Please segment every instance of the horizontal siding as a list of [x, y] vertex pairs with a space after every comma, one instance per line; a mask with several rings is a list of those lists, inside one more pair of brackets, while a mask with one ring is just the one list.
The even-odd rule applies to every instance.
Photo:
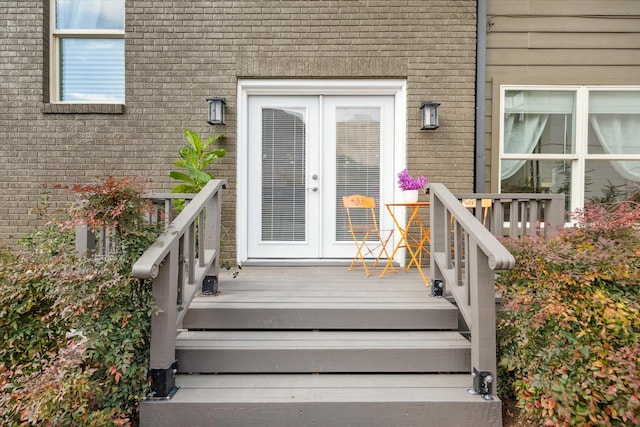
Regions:
[[487, 63], [493, 65], [554, 65], [558, 66], [575, 65], [586, 66], [597, 65], [608, 66], [633, 65], [640, 64], [640, 50], [626, 49], [593, 49], [589, 50], [581, 49], [539, 49], [535, 50], [527, 49], [493, 49], [487, 53]]
[[628, 17], [621, 17], [615, 18], [606, 16], [594, 17], [571, 17], [549, 16], [539, 16], [535, 17], [529, 16], [489, 15], [488, 20], [488, 31], [492, 33], [509, 32], [517, 33], [526, 32], [545, 32], [568, 33], [637, 33], [640, 27], [640, 15], [634, 18]]
[[610, 49], [614, 46], [618, 49], [640, 49], [640, 36], [636, 33], [594, 33], [578, 32], [569, 34], [558, 32], [550, 32], [504, 33], [492, 32], [487, 35], [487, 41], [488, 45], [495, 49], [500, 48], [541, 49]]
[[618, 16], [640, 15], [640, 2], [636, 0], [538, 0], [531, 1], [497, 0], [489, 0], [487, 7], [488, 15], [501, 14], [550, 15], [573, 16], [603, 15]]
[[[640, 65], [611, 67], [606, 65], [585, 67], [581, 65], [552, 66], [546, 65], [521, 65], [517, 66], [487, 66], [487, 75], [492, 76], [493, 83], [491, 91], [496, 90], [494, 103], [491, 108], [495, 110], [499, 108], [498, 89], [495, 85], [506, 84], [551, 85], [640, 85]], [[491, 114], [492, 110], [488, 110], [486, 114]]]

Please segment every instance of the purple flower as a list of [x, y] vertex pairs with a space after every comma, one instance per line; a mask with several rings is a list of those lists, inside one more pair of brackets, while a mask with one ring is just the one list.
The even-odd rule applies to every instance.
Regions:
[[398, 174], [398, 182], [399, 186], [403, 191], [410, 190], [418, 190], [424, 188], [428, 181], [427, 177], [420, 176], [415, 179], [413, 178], [406, 168], [399, 173]]

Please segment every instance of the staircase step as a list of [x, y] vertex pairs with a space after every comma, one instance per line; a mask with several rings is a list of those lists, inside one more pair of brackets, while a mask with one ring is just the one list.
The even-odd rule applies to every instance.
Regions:
[[342, 375], [307, 375], [179, 375], [176, 382], [180, 388], [171, 401], [144, 401], [141, 405], [141, 426], [157, 427], [183, 425], [192, 427], [217, 426], [221, 427], [258, 426], [311, 426], [320, 427], [351, 426], [372, 427], [405, 426], [410, 427], [461, 426], [490, 427], [502, 425], [500, 400], [488, 401], [467, 392], [472, 380], [470, 375], [376, 375], [364, 374]]
[[459, 333], [450, 331], [232, 331], [182, 331], [176, 339], [176, 351], [180, 372], [193, 373], [303, 373], [310, 372], [469, 372], [470, 362], [470, 343]]
[[191, 305], [183, 321], [183, 328], [188, 329], [368, 329], [458, 330], [458, 316], [456, 307], [445, 299], [431, 297], [426, 292], [416, 292], [399, 296], [389, 295], [379, 292], [342, 292], [338, 295], [328, 296], [326, 292], [312, 291], [285, 294], [262, 291], [249, 295], [245, 292], [230, 292], [215, 296], [197, 297]]

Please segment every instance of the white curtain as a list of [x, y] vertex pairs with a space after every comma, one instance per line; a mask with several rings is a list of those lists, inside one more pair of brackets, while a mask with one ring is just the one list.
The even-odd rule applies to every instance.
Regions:
[[[640, 148], [640, 115], [636, 114], [590, 114], [589, 119], [592, 127], [597, 136], [600, 143], [607, 154], [637, 154]], [[640, 162], [636, 161], [611, 161], [613, 168], [624, 178], [631, 181], [640, 181]]]
[[[549, 116], [548, 114], [534, 114], [512, 113], [505, 116], [504, 123], [504, 153], [516, 153], [529, 154], [533, 152], [547, 123]], [[507, 179], [516, 173], [524, 164], [527, 160], [502, 160], [501, 165], [501, 180]]]

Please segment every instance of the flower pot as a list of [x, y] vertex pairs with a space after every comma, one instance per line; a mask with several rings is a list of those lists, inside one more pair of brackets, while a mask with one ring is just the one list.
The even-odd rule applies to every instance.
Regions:
[[416, 203], [418, 200], [419, 194], [419, 190], [407, 190], [403, 191], [404, 202], [407, 203]]

